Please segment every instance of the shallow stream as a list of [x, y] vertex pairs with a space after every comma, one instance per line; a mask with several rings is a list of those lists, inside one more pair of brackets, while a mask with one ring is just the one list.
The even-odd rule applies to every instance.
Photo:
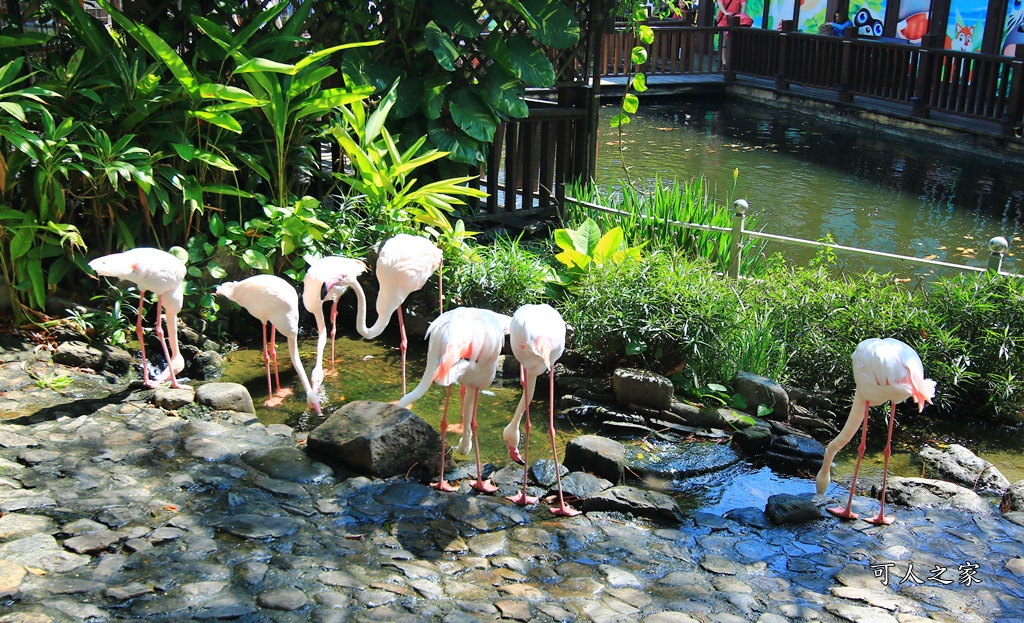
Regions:
[[[651, 439], [623, 440], [633, 463], [681, 476], [651, 484], [674, 494], [683, 510], [702, 510], [720, 514], [737, 507], [763, 507], [768, 497], [779, 493], [806, 494], [814, 491], [813, 473], [805, 477], [783, 474], [738, 458], [730, 445], [698, 440], [681, 444], [670, 444]], [[919, 417], [924, 425], [911, 432], [900, 429], [910, 412], [898, 412], [889, 473], [904, 476], [922, 476], [922, 466], [911, 462], [911, 451], [926, 443], [961, 443], [994, 464], [1012, 482], [1024, 478], [1024, 439], [1018, 430], [980, 425], [969, 431], [953, 422], [932, 420], [926, 411]], [[324, 418], [347, 402], [358, 400], [398, 401], [402, 394], [399, 350], [389, 342], [337, 337], [336, 376], [325, 376], [326, 400], [323, 404]], [[264, 424], [283, 423], [301, 430], [313, 430], [322, 420], [305, 408], [302, 388], [280, 343], [278, 350], [282, 384], [293, 387], [296, 393], [275, 409], [262, 406], [266, 393], [266, 379], [259, 349], [239, 349], [228, 355], [225, 376], [218, 380], [243, 383], [252, 393], [259, 418]], [[481, 459], [499, 468], [511, 463], [500, 433], [513, 414], [521, 394], [517, 379], [499, 379], [480, 397], [478, 417]], [[883, 408], [873, 408], [869, 428], [868, 450], [859, 474], [859, 491], [881, 482], [886, 425]], [[532, 403], [531, 461], [551, 457], [551, 448], [547, 432], [548, 402], [538, 397]], [[436, 385], [410, 408], [435, 428], [439, 428], [445, 390]], [[857, 438], [838, 455], [833, 468], [833, 481], [846, 491], [854, 469]], [[565, 443], [577, 435], [595, 432], [584, 422], [575, 422], [556, 414], [556, 429], [559, 457], [563, 457]], [[425, 345], [412, 341], [408, 355], [408, 387], [410, 391], [420, 380], [425, 362]], [[302, 339], [299, 351], [307, 369], [311, 368], [316, 340]], [[458, 394], [455, 388], [449, 409], [449, 424], [458, 423]], [[472, 462], [473, 456], [454, 455], [460, 464]], [[459, 434], [450, 430], [448, 442], [458, 443]], [[539, 384], [537, 396], [544, 394]]]

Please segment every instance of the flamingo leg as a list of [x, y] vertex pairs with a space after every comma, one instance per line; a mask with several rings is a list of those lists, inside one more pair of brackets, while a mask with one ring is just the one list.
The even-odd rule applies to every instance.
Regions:
[[271, 359], [273, 363], [274, 373], [279, 395], [281, 391], [281, 385], [279, 377], [279, 373], [276, 349], [276, 327], [271, 323], [270, 342], [270, 349]]
[[852, 502], [855, 492], [855, 488], [860, 466], [866, 449], [866, 440], [868, 417], [870, 403], [865, 401], [864, 415], [863, 420], [861, 441], [858, 447], [858, 459], [856, 463], [852, 481], [850, 487], [850, 494], [847, 506], [844, 510], [838, 507], [827, 508], [826, 510], [832, 514], [840, 518], [853, 520], [858, 518], [858, 514], [852, 512]]
[[438, 268], [438, 273], [439, 281], [438, 279], [439, 291], [439, 313], [444, 313], [443, 304], [444, 299], [443, 294], [443, 256]]
[[453, 492], [459, 490], [444, 480], [444, 471], [446, 454], [447, 416], [451, 393], [451, 384], [447, 389], [446, 398], [444, 406], [440, 425], [441, 437], [441, 449], [439, 473], [439, 479], [437, 483], [431, 483], [431, 487], [441, 491]]
[[480, 451], [477, 433], [478, 426], [477, 421], [477, 407], [479, 392], [479, 388], [472, 386], [472, 414], [471, 427], [477, 467], [477, 480], [471, 486], [477, 490], [486, 493], [492, 493], [497, 491], [497, 487], [489, 481], [482, 480], [482, 462], [480, 456]]
[[263, 343], [263, 350], [262, 354], [265, 365], [268, 388], [268, 396], [267, 401], [269, 402], [273, 395], [273, 391], [271, 379], [270, 364], [270, 357], [268, 353], [266, 329], [266, 322], [263, 322], [261, 331]]
[[891, 408], [888, 431], [887, 443], [883, 454], [884, 460], [883, 476], [881, 498], [881, 507], [878, 515], [873, 518], [863, 520], [876, 525], [888, 525], [894, 522], [893, 516], [886, 517], [884, 514], [884, 509], [887, 480], [887, 473], [889, 460], [891, 453], [891, 439], [895, 417], [896, 402], [892, 402]]
[[178, 389], [180, 386], [177, 382], [174, 374], [172, 358], [165, 339], [165, 334], [162, 325], [163, 307], [162, 296], [158, 296], [156, 307], [156, 321], [155, 332], [158, 338], [167, 362], [167, 369], [170, 374], [171, 386]]
[[555, 470], [559, 499], [559, 507], [556, 508], [552, 507], [551, 510], [555, 515], [566, 516], [573, 516], [578, 515], [582, 512], [565, 503], [560, 475], [560, 466], [558, 461], [554, 422], [554, 370], [549, 368], [549, 433], [552, 446], [553, 459], [555, 464]]
[[401, 304], [397, 309], [397, 313], [399, 321], [400, 333], [400, 344], [402, 371], [402, 393], [404, 396], [407, 392], [406, 385], [406, 365], [407, 339], [403, 316]]
[[[528, 505], [537, 503], [538, 498], [527, 495], [529, 460], [529, 442], [531, 426], [529, 408], [529, 402], [527, 402], [524, 414], [525, 422], [525, 440], [523, 464], [524, 465], [523, 476], [523, 485], [522, 490], [518, 495], [506, 497], [511, 501], [519, 505]], [[528, 383], [525, 368], [521, 363], [520, 368], [520, 378], [521, 384], [525, 393]]]
[[144, 313], [145, 291], [140, 290], [140, 298], [138, 308], [138, 313], [136, 330], [141, 354], [144, 386], [149, 387], [157, 386], [150, 380], [145, 350], [142, 322]]
[[336, 324], [338, 301], [336, 298], [333, 302], [331, 310], [331, 321], [332, 325], [331, 332], [331, 367], [333, 371], [335, 368], [335, 350], [336, 328]]

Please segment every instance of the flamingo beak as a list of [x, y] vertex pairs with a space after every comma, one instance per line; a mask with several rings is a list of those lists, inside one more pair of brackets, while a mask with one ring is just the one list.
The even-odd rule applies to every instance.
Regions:
[[517, 463], [521, 465], [525, 465], [525, 462], [522, 457], [518, 449], [508, 446], [509, 454], [510, 458]]

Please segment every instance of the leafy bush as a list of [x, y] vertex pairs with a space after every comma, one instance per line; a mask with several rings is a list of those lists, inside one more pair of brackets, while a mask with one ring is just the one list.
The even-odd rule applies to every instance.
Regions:
[[473, 255], [455, 258], [446, 274], [446, 299], [456, 305], [481, 307], [509, 314], [523, 304], [538, 303], [550, 298], [553, 294], [546, 286], [546, 281], [551, 269], [542, 258], [548, 256], [547, 250], [526, 244], [519, 239], [500, 237], [491, 244], [475, 246]]

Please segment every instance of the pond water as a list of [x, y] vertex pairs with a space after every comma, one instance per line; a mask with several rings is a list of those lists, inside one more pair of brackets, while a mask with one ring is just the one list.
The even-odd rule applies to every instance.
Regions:
[[[624, 177], [623, 159], [630, 168], [630, 178], [649, 185], [654, 179], [688, 181], [703, 174], [715, 188], [722, 204], [742, 197], [750, 203], [750, 213], [757, 215], [757, 228], [770, 233], [818, 241], [830, 233], [837, 244], [961, 264], [986, 266], [989, 239], [1001, 234], [1011, 245], [1003, 270], [1017, 271], [1024, 227], [1024, 178], [1021, 165], [935, 145], [924, 145], [806, 115], [722, 98], [695, 97], [671, 103], [643, 104], [631, 123], [624, 127], [622, 137], [607, 124], [618, 108], [604, 106], [598, 142], [597, 181], [604, 188], [615, 188]], [[840, 264], [858, 272], [870, 267], [903, 275], [932, 273], [931, 269], [849, 254], [840, 254]], [[768, 253], [780, 252], [793, 262], [804, 263], [816, 253], [812, 248], [772, 242], [767, 248]], [[735, 169], [739, 170], [735, 193], [730, 196]], [[620, 144], [626, 148], [624, 159], [619, 150]]]
[[[338, 336], [336, 365], [337, 375], [325, 377], [326, 399], [321, 419], [306, 408], [301, 384], [291, 367], [283, 342], [278, 347], [281, 382], [295, 391], [279, 407], [267, 408], [261, 405], [266, 397], [266, 381], [260, 349], [244, 348], [230, 352], [222, 381], [243, 383], [252, 394], [259, 419], [265, 424], [283, 423], [308, 432], [317, 426], [334, 410], [353, 400], [397, 401], [401, 396], [400, 358], [396, 337], [386, 333], [385, 340], [366, 341], [354, 336]], [[800, 476], [778, 473], [769, 468], [740, 460], [729, 463], [725, 468], [693, 476], [694, 466], [723, 461], [718, 456], [730, 448], [706, 440], [680, 444], [666, 444], [653, 439], [625, 440], [631, 457], [643, 452], [663, 472], [687, 475], [651, 484], [675, 496], [684, 510], [703, 510], [720, 514], [733, 508], [763, 505], [769, 496], [780, 493], [805, 494], [814, 491], [813, 475]], [[962, 443], [996, 465], [1011, 482], [1024, 478], [1024, 442], [1018, 432], [981, 423], [971, 431], [953, 422], [933, 420], [926, 411], [913, 430], [902, 428], [910, 416], [898, 414], [889, 473], [906, 476], [921, 476], [921, 466], [911, 463], [911, 451], [926, 443]], [[478, 431], [482, 461], [500, 467], [511, 464], [500, 433], [513, 414], [521, 394], [517, 379], [500, 379], [479, 398]], [[869, 425], [869, 443], [859, 479], [864, 489], [881, 482], [886, 425], [882, 409], [874, 407]], [[547, 431], [548, 402], [537, 397], [531, 405], [533, 429], [530, 446], [531, 461], [552, 456]], [[446, 390], [435, 386], [410, 408], [438, 430]], [[835, 458], [833, 479], [845, 492], [853, 472], [857, 443], [855, 439]], [[585, 422], [576, 422], [556, 414], [558, 455], [562, 459], [566, 442], [579, 434], [594, 433]], [[420, 379], [425, 363], [425, 345], [412, 339], [408, 356], [408, 384], [410, 391]], [[315, 351], [315, 339], [300, 339], [300, 355], [309, 370]], [[458, 393], [453, 389], [448, 423], [458, 422]], [[475, 457], [454, 455], [459, 464], [471, 463]], [[458, 443], [459, 433], [449, 432], [448, 442]]]

